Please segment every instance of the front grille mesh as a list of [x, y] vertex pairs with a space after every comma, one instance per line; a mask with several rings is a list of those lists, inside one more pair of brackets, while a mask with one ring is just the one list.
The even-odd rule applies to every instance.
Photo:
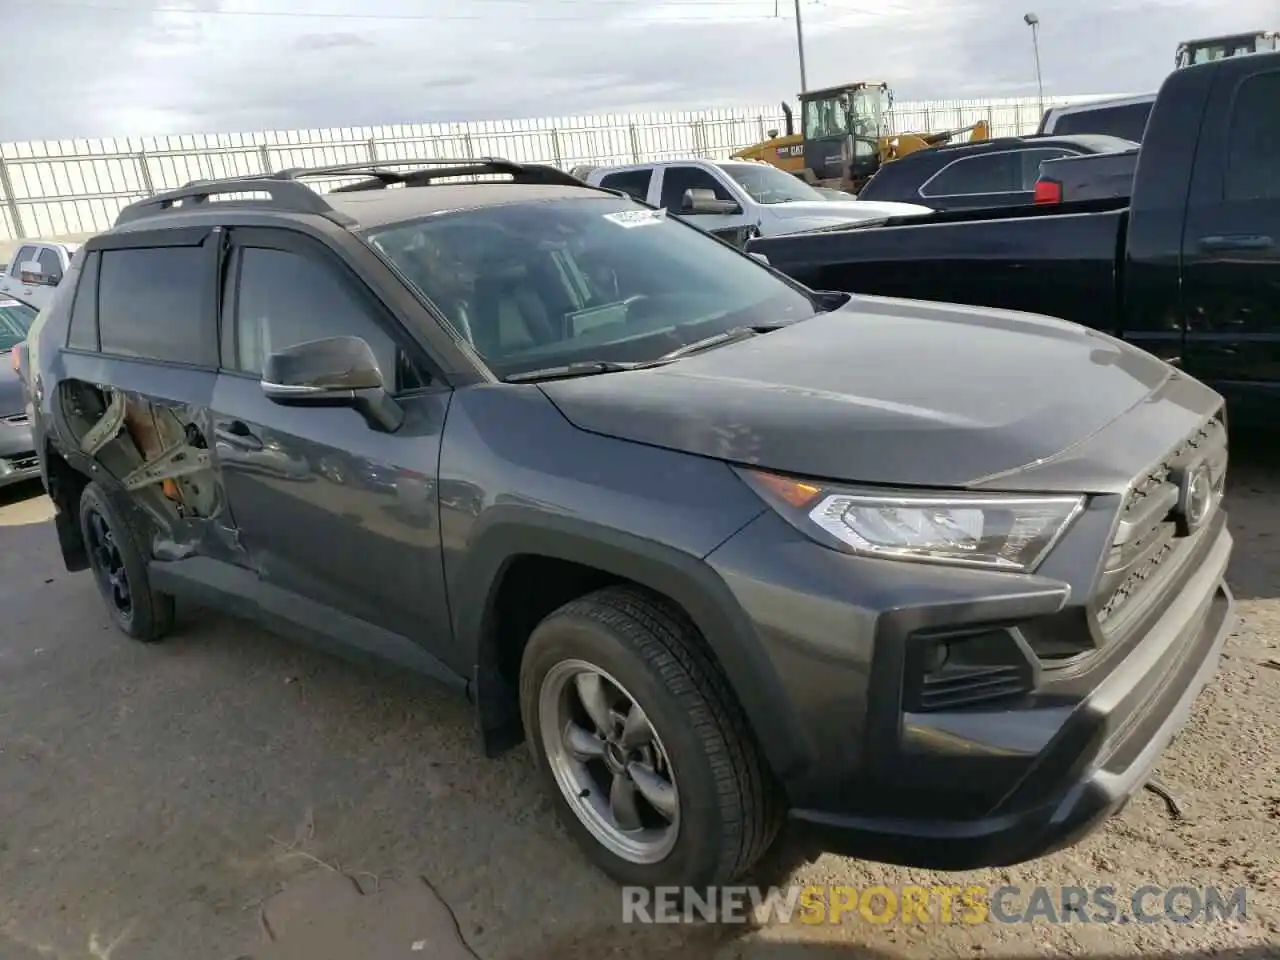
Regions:
[[1218, 467], [1215, 493], [1220, 497], [1225, 479], [1226, 457], [1226, 429], [1220, 417], [1215, 417], [1173, 449], [1154, 469], [1134, 483], [1122, 509], [1118, 531], [1109, 551], [1104, 573], [1097, 594], [1096, 616], [1104, 632], [1110, 632], [1123, 613], [1133, 608], [1141, 598], [1157, 590], [1171, 564], [1185, 546], [1187, 538], [1179, 536], [1175, 512], [1179, 494], [1176, 476], [1178, 469], [1203, 458]]

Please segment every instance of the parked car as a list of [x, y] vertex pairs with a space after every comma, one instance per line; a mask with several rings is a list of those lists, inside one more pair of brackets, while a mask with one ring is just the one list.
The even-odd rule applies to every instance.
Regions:
[[18, 354], [24, 343], [36, 314], [33, 308], [13, 300], [0, 298], [0, 358], [4, 361], [0, 366], [0, 488], [40, 476], [29, 419]]
[[656, 207], [663, 208], [702, 229], [711, 231], [751, 227], [759, 235], [768, 236], [885, 217], [929, 213], [931, 208], [918, 204], [854, 202], [837, 204], [794, 175], [759, 161], [681, 160], [595, 168], [585, 177], [588, 184], [618, 190]]
[[1043, 162], [1057, 158], [1131, 150], [1138, 145], [1116, 138], [1091, 135], [1064, 137], [1010, 137], [920, 150], [883, 165], [860, 191], [860, 201], [922, 202], [937, 210], [948, 210], [1023, 205], [1034, 203], [1034, 188]]
[[1222, 59], [1173, 72], [1160, 89], [1132, 180], [1131, 198], [1006, 210], [948, 213], [916, 220], [886, 221], [884, 225], [790, 238], [755, 238], [747, 247], [803, 283], [822, 288], [1050, 313], [1125, 338], [1210, 384], [1227, 397], [1236, 418], [1271, 423], [1280, 392], [1280, 145], [1280, 53]]
[[1091, 134], [1112, 136], [1138, 143], [1142, 142], [1146, 126], [1156, 94], [1114, 98], [1049, 108], [1044, 113], [1037, 131], [1038, 135], [1066, 135]]
[[13, 258], [0, 277], [0, 297], [15, 298], [40, 310], [46, 306], [55, 288], [60, 284], [72, 257], [79, 244], [47, 241], [32, 241], [23, 244], [15, 252]]
[[[542, 167], [487, 160], [455, 172], [511, 179], [442, 183], [436, 171], [394, 174], [383, 168], [340, 192], [318, 195], [305, 179], [358, 172], [348, 166], [195, 184], [127, 206], [112, 230], [91, 240], [31, 333], [37, 446], [66, 568], [91, 571], [117, 627], [139, 641], [156, 641], [173, 627], [175, 598], [191, 596], [435, 676], [471, 697], [487, 751], [525, 740], [565, 829], [610, 877], [627, 884], [704, 886], [744, 874], [769, 846], [787, 815], [823, 849], [939, 869], [1017, 863], [1076, 840], [1138, 790], [1215, 667], [1233, 607], [1223, 577], [1232, 547], [1221, 502], [1227, 451], [1220, 396], [1137, 349], [1070, 323], [997, 311], [814, 292], [666, 213]], [[269, 442], [309, 464], [328, 454], [360, 465], [337, 476], [265, 476], [224, 455], [228, 435], [238, 450]]]

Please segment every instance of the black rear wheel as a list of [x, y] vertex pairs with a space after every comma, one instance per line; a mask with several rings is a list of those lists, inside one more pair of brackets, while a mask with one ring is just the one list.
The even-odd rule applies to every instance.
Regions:
[[172, 627], [175, 613], [173, 598], [152, 589], [148, 572], [148, 565], [140, 546], [143, 541], [136, 528], [116, 506], [103, 487], [95, 482], [85, 488], [80, 504], [80, 524], [91, 569], [112, 620], [123, 633], [141, 642], [153, 642], [162, 638]]

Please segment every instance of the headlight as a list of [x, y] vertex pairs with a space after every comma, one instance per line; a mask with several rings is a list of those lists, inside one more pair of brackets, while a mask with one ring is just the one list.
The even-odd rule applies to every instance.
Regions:
[[1017, 572], [1033, 572], [1083, 508], [1083, 496], [1042, 496], [862, 490], [796, 479], [758, 470], [741, 469], [738, 473], [795, 527], [829, 547], [868, 557], [981, 567]]

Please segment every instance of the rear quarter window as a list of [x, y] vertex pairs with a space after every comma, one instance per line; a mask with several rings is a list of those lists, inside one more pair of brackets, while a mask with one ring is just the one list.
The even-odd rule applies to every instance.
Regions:
[[[69, 324], [67, 346], [72, 349], [95, 351], [99, 350], [97, 319], [97, 301], [100, 253], [92, 252], [85, 258], [83, 266], [79, 268], [79, 281], [76, 286]], [[72, 266], [73, 276], [77, 268]]]
[[640, 201], [646, 202], [653, 174], [651, 170], [631, 170], [607, 174], [601, 178], [600, 186], [608, 189], [621, 191]]
[[1069, 113], [1062, 115], [1053, 126], [1052, 133], [1065, 135], [1074, 134], [1094, 134], [1114, 136], [1141, 143], [1151, 108], [1151, 103], [1142, 103]]

